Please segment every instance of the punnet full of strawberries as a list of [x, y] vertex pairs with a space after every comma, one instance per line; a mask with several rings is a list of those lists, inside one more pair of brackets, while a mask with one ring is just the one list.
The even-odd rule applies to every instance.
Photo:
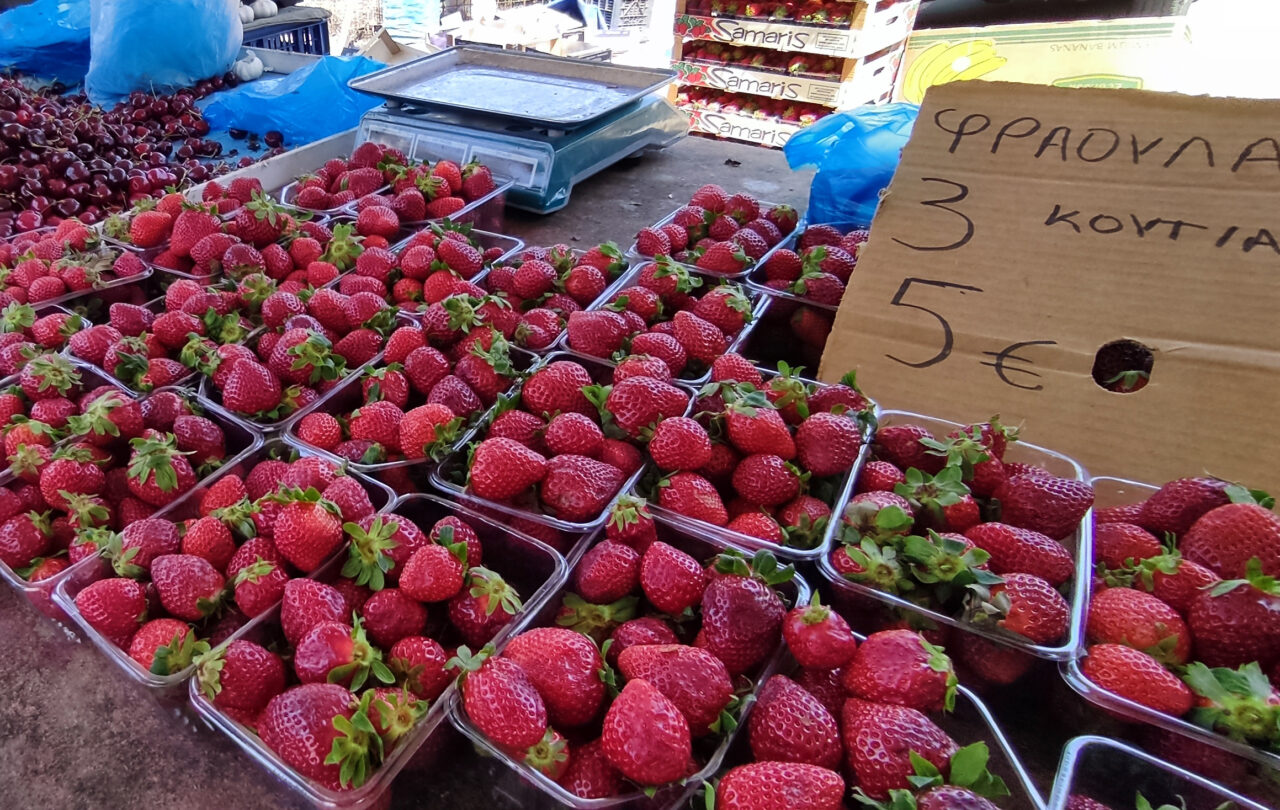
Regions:
[[782, 293], [833, 309], [838, 307], [857, 263], [859, 254], [869, 235], [869, 230], [855, 228], [844, 233], [834, 225], [808, 225], [798, 239], [794, 249], [785, 247], [777, 250], [750, 276], [752, 282]]
[[440, 469], [444, 480], [468, 494], [528, 515], [579, 525], [597, 522], [628, 479], [644, 465], [641, 446], [653, 436], [656, 426], [687, 411], [691, 393], [649, 373], [646, 366], [619, 365], [616, 369], [599, 364], [587, 365], [562, 354], [551, 355], [525, 378], [518, 392], [500, 401], [462, 459], [459, 451]]
[[67, 219], [57, 226], [21, 234], [0, 241], [0, 281], [4, 286], [0, 303], [7, 304], [12, 302], [38, 304], [88, 296], [107, 285], [149, 275], [150, 269], [137, 255], [103, 244], [99, 234], [77, 219]]
[[834, 385], [818, 385], [805, 381], [792, 369], [765, 375], [739, 354], [725, 354], [712, 362], [711, 381], [700, 391], [691, 416], [666, 420], [658, 425], [646, 449], [655, 471], [644, 482], [650, 500], [670, 515], [723, 529], [754, 541], [805, 549], [818, 548], [824, 540], [833, 508], [861, 454], [865, 427], [873, 417], [873, 406], [852, 380]]
[[787, 205], [770, 206], [745, 193], [730, 194], [718, 185], [708, 184], [696, 191], [687, 205], [674, 212], [665, 223], [643, 229], [637, 235], [632, 250], [637, 255], [651, 258], [666, 257], [709, 274], [737, 276], [751, 269], [796, 229], [799, 214]]
[[470, 728], [511, 760], [533, 770], [571, 796], [595, 799], [663, 789], [701, 772], [709, 756], [736, 727], [743, 696], [780, 649], [784, 618], [796, 591], [792, 566], [781, 567], [767, 551], [750, 558], [732, 549], [704, 560], [690, 555], [683, 535], [667, 535], [651, 523], [617, 539], [604, 539], [579, 561], [553, 620], [516, 635], [497, 650], [457, 656], [466, 671], [461, 680], [462, 704]]
[[230, 719], [253, 731], [287, 767], [326, 790], [349, 790], [361, 787], [409, 736], [457, 676], [449, 665], [455, 649], [483, 648], [522, 611], [522, 594], [496, 570], [517, 565], [516, 559], [485, 559], [499, 550], [487, 545], [473, 518], [450, 513], [422, 525], [395, 511], [367, 515], [342, 527], [351, 540], [342, 566], [330, 566], [314, 578], [285, 579], [276, 594], [281, 606], [258, 629], [203, 656], [197, 663], [196, 684], [204, 698]]
[[1215, 478], [1201, 476], [1176, 479], [1156, 488], [1145, 500], [1099, 509], [1095, 512], [1094, 543], [1095, 570], [1086, 626], [1087, 652], [1080, 665], [1084, 675], [1095, 686], [1155, 712], [1179, 718], [1264, 751], [1280, 752], [1280, 584], [1280, 519], [1272, 510], [1275, 501], [1268, 494]]
[[994, 419], [935, 436], [928, 427], [903, 421], [878, 427], [871, 454], [857, 481], [856, 492], [844, 508], [837, 546], [829, 555], [830, 567], [845, 580], [910, 599], [928, 608], [1024, 643], [1053, 646], [1063, 641], [1070, 629], [1071, 606], [1066, 596], [1076, 575], [1076, 559], [1064, 542], [1075, 537], [1094, 500], [1093, 488], [1086, 482], [1057, 476], [1043, 467], [1005, 460], [1005, 451], [1018, 432]]
[[79, 530], [71, 546], [72, 556], [100, 551], [111, 567], [74, 595], [74, 604], [84, 625], [123, 651], [144, 671], [163, 677], [180, 673], [193, 662], [193, 656], [221, 642], [280, 602], [288, 581], [316, 572], [352, 539], [363, 536], [360, 526], [376, 512], [367, 487], [325, 459], [263, 453], [198, 488], [178, 509], [149, 516], [147, 509], [171, 503], [194, 488], [199, 474], [158, 439], [135, 439], [127, 481], [140, 506], [118, 506], [119, 515], [130, 509], [129, 520]]
[[713, 361], [728, 351], [754, 320], [758, 296], [739, 284], [703, 276], [665, 259], [644, 263], [630, 273], [602, 306], [568, 316], [567, 347], [576, 353], [604, 359], [633, 355], [654, 358], [664, 364], [671, 377], [683, 380], [704, 380]]

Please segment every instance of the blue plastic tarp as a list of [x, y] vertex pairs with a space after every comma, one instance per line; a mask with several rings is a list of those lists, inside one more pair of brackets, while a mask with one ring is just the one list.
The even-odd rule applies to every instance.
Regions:
[[328, 56], [305, 68], [277, 78], [264, 78], [228, 91], [220, 92], [200, 102], [205, 118], [213, 129], [243, 129], [260, 133], [275, 130], [283, 134], [287, 143], [297, 145], [308, 143], [357, 126], [363, 114], [382, 102], [379, 98], [352, 90], [346, 86], [351, 79], [382, 69], [384, 65], [363, 57], [345, 58]]
[[0, 13], [0, 66], [47, 79], [57, 79], [68, 85], [79, 84], [88, 71], [90, 62], [90, 36], [91, 0], [37, 0], [31, 4]]

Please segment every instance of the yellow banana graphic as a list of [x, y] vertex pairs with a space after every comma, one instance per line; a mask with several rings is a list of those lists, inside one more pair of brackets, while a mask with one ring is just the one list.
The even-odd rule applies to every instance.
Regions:
[[912, 64], [904, 81], [904, 98], [917, 104], [921, 101], [928, 88], [953, 81], [980, 77], [1001, 67], [1007, 60], [997, 55], [993, 41], [975, 39], [952, 44], [944, 42], [935, 44], [920, 54]]
[[904, 78], [904, 87], [903, 94], [906, 99], [914, 103], [919, 103], [922, 98], [926, 88], [919, 82], [926, 68], [936, 56], [947, 49], [948, 44], [945, 40], [934, 44], [919, 54], [910, 65]]

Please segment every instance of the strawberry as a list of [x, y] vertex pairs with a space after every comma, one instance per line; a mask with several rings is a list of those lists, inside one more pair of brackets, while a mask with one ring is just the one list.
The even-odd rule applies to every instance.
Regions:
[[1201, 591], [1217, 585], [1221, 580], [1216, 574], [1199, 564], [1183, 559], [1176, 549], [1141, 561], [1133, 578], [1133, 587], [1147, 591], [1185, 616], [1193, 602]]
[[462, 589], [465, 571], [465, 545], [457, 544], [447, 547], [442, 545], [430, 544], [417, 549], [404, 565], [399, 577], [399, 585], [406, 595], [418, 601], [426, 603], [448, 601]]
[[300, 578], [291, 580], [284, 586], [280, 616], [281, 627], [287, 641], [296, 646], [305, 634], [318, 624], [329, 622], [345, 622], [350, 620], [351, 610], [341, 593], [332, 586], [310, 579]]
[[621, 776], [604, 755], [602, 742], [597, 739], [589, 743], [572, 749], [568, 766], [558, 780], [559, 785], [572, 794], [584, 799], [607, 798], [620, 794], [623, 786]]
[[228, 572], [234, 568], [236, 572], [231, 581], [236, 604], [245, 615], [251, 617], [261, 615], [280, 601], [289, 578], [280, 559], [266, 560], [256, 556], [254, 561], [246, 565], [242, 554], [242, 559], [238, 560], [234, 557], [228, 568]]
[[80, 591], [74, 599], [76, 607], [84, 621], [118, 647], [127, 648], [131, 639], [145, 620], [147, 609], [147, 599], [142, 586], [132, 579], [118, 578], [108, 578], [93, 582]]
[[887, 461], [904, 471], [913, 467], [931, 475], [935, 475], [940, 472], [946, 461], [945, 457], [931, 454], [922, 440], [933, 440], [932, 434], [925, 428], [915, 425], [890, 425], [879, 428], [876, 433], [874, 451], [881, 460]]
[[150, 673], [164, 676], [176, 674], [191, 664], [195, 656], [208, 652], [208, 643], [198, 640], [192, 628], [184, 622], [168, 618], [150, 620], [141, 627], [131, 640], [128, 651], [129, 657]]
[[677, 375], [684, 371], [688, 361], [688, 355], [685, 349], [672, 335], [658, 332], [650, 332], [637, 335], [631, 340], [631, 353], [652, 356], [659, 359], [666, 364], [670, 374]]
[[360, 610], [367, 634], [374, 644], [386, 650], [403, 638], [422, 634], [428, 618], [426, 608], [397, 588], [390, 587], [376, 591], [364, 604]]
[[156, 557], [150, 564], [151, 576], [161, 603], [167, 612], [176, 617], [191, 621], [199, 621], [216, 609], [221, 597], [225, 582], [223, 577], [207, 560], [193, 555], [171, 554]]
[[993, 621], [1000, 627], [1023, 636], [1038, 644], [1054, 643], [1064, 635], [1068, 627], [1070, 608], [1065, 599], [1048, 582], [1032, 574], [1014, 573], [1003, 576], [1004, 583], [991, 586], [989, 599], [976, 605], [974, 621]]
[[661, 230], [656, 228], [645, 228], [637, 233], [635, 244], [635, 251], [641, 255], [651, 257], [670, 255], [672, 247], [669, 236]]
[[1214, 508], [1200, 517], [1180, 539], [1179, 548], [1185, 558], [1204, 566], [1223, 578], [1239, 578], [1245, 576], [1248, 565], [1253, 558], [1260, 560], [1262, 573], [1272, 576], [1280, 575], [1280, 518], [1268, 509], [1255, 503], [1233, 503]]
[[576, 412], [594, 416], [598, 411], [582, 392], [583, 388], [593, 384], [590, 374], [584, 367], [572, 361], [556, 360], [538, 370], [525, 381], [521, 394], [521, 404], [532, 413], [547, 417], [557, 412]]
[[476, 162], [472, 161], [462, 168], [462, 182], [461, 191], [467, 201], [475, 201], [494, 191], [496, 186], [489, 168]]
[[628, 545], [606, 539], [590, 549], [575, 566], [573, 583], [577, 593], [588, 602], [596, 604], [609, 604], [625, 597], [632, 593], [639, 584], [641, 554]]
[[623, 317], [617, 313], [605, 310], [571, 312], [567, 324], [569, 346], [576, 352], [596, 357], [609, 357], [621, 348], [625, 339], [632, 331]]
[[723, 664], [714, 656], [704, 650], [679, 644], [642, 644], [629, 646], [618, 655], [618, 667], [628, 681], [639, 679], [649, 683], [672, 702], [685, 717], [693, 737], [701, 737], [718, 730], [722, 712], [727, 709], [733, 696], [733, 684]]
[[835, 719], [817, 699], [794, 681], [782, 675], [774, 675], [759, 689], [755, 706], [748, 719], [748, 738], [755, 760], [762, 761], [795, 762], [835, 769], [839, 767], [842, 757], [840, 731]]
[[605, 699], [605, 688], [599, 674], [604, 665], [598, 649], [588, 637], [572, 630], [556, 627], [546, 627], [529, 630], [511, 639], [502, 653], [503, 657], [514, 661], [520, 666], [543, 699], [550, 723], [563, 728], [583, 726], [596, 718]]
[[56, 508], [66, 510], [69, 498], [76, 494], [87, 495], [98, 494], [105, 485], [105, 477], [102, 471], [92, 460], [87, 450], [73, 446], [56, 451], [41, 470], [39, 483], [42, 496], [47, 504]]
[[729, 339], [717, 326], [694, 314], [686, 311], [678, 311], [672, 320], [674, 337], [690, 358], [709, 365], [729, 348]]
[[225, 571], [236, 549], [235, 542], [228, 528], [218, 519], [211, 517], [202, 517], [189, 525], [182, 539], [181, 551], [185, 555], [197, 556], [207, 560], [217, 571]]
[[951, 661], [943, 651], [911, 629], [879, 631], [867, 637], [852, 660], [842, 670], [842, 685], [852, 695], [867, 701], [905, 706], [923, 711], [952, 710], [957, 681]]
[[612, 418], [614, 425], [628, 437], [638, 439], [647, 434], [661, 421], [681, 415], [687, 408], [689, 395], [673, 385], [648, 377], [630, 377], [609, 387], [591, 386], [583, 389], [583, 393], [598, 406], [602, 420]]
[[219, 708], [258, 713], [276, 696], [284, 691], [285, 681], [284, 665], [279, 656], [256, 643], [246, 640], [236, 640], [210, 655], [197, 659], [196, 679], [204, 696]]
[[778, 568], [774, 559], [768, 552], [759, 552], [749, 567], [741, 557], [722, 555], [717, 561], [716, 570], [725, 575], [712, 578], [703, 593], [701, 602], [702, 622], [701, 632], [706, 649], [724, 662], [729, 673], [735, 676], [749, 671], [765, 660], [778, 645], [786, 608], [773, 585], [789, 580], [795, 574], [792, 566]]
[[319, 492], [312, 488], [287, 497], [274, 520], [272, 530], [272, 537], [282, 556], [301, 571], [308, 573], [317, 569], [343, 542], [342, 526], [337, 505], [322, 498]]
[[541, 481], [540, 496], [543, 504], [551, 514], [562, 520], [580, 522], [592, 520], [600, 514], [617, 493], [625, 479], [622, 471], [606, 463], [579, 455], [560, 455], [552, 458], [546, 463], [545, 474]]
[[1106, 589], [1094, 595], [1090, 602], [1087, 627], [1087, 637], [1091, 643], [1106, 643], [1123, 644], [1145, 651], [1165, 664], [1178, 665], [1185, 663], [1190, 653], [1191, 639], [1187, 626], [1175, 610], [1150, 594], [1130, 588], [1117, 587]]
[[801, 465], [812, 474], [819, 477], [844, 474], [853, 467], [861, 448], [861, 435], [857, 421], [830, 413], [815, 413], [800, 424], [795, 435], [795, 441]]
[[802, 667], [816, 669], [835, 669], [845, 666], [854, 656], [858, 644], [845, 619], [822, 604], [815, 593], [809, 605], [794, 607], [785, 617], [782, 630], [789, 650]]
[[1134, 521], [1158, 537], [1169, 531], [1179, 536], [1186, 533], [1199, 518], [1214, 508], [1229, 504], [1231, 500], [1227, 492], [1228, 483], [1218, 479], [1201, 477], [1178, 479], [1164, 484], [1141, 505], [1138, 517]]
[[759, 388], [765, 387], [761, 373], [748, 360], [736, 353], [729, 353], [719, 357], [712, 363], [711, 378], [712, 382], [726, 382], [747, 383]]
[[751, 503], [766, 506], [777, 506], [794, 498], [799, 494], [802, 481], [799, 470], [778, 456], [769, 454], [752, 454], [743, 459], [733, 473], [733, 485], [738, 494]]
[[964, 532], [966, 538], [990, 555], [990, 567], [996, 574], [1017, 573], [1033, 574], [1047, 581], [1056, 587], [1068, 581], [1074, 575], [1075, 563], [1070, 554], [1060, 543], [1041, 533], [994, 522], [977, 525]]
[[273, 697], [259, 716], [257, 730], [264, 744], [278, 755], [284, 762], [304, 776], [331, 790], [358, 787], [366, 781], [380, 751], [380, 745], [364, 708], [352, 693], [341, 685], [324, 683], [304, 683]]
[[1034, 475], [1012, 475], [995, 491], [994, 496], [1000, 502], [1002, 519], [1005, 523], [1039, 532], [1054, 539], [1060, 539], [1074, 532], [1093, 503], [1094, 494], [1091, 486], [1081, 481]]
[[157, 247], [168, 238], [174, 220], [171, 215], [162, 211], [152, 210], [142, 212], [134, 216], [129, 226], [128, 241], [135, 246], [141, 248], [148, 248]]
[[131, 440], [132, 449], [129, 462], [128, 485], [131, 492], [145, 503], [159, 507], [167, 505], [194, 487], [197, 478], [186, 457], [179, 452], [173, 438], [139, 438]]
[[495, 571], [473, 565], [468, 571], [463, 590], [448, 603], [449, 619], [462, 635], [467, 643], [478, 646], [486, 644], [515, 617], [522, 604], [515, 589], [503, 580]]
[[1142, 528], [1131, 523], [1116, 522], [1096, 525], [1094, 531], [1094, 554], [1096, 562], [1110, 569], [1121, 569], [1135, 566], [1143, 561], [1161, 555], [1162, 549], [1159, 540]]
[[[782, 528], [772, 516], [758, 511], [750, 511], [761, 507], [744, 499], [738, 499], [735, 504], [739, 503], [745, 506], [748, 510], [735, 515], [726, 526], [727, 530], [780, 545], [784, 545], [788, 542], [787, 537]], [[732, 514], [734, 505], [731, 504], [729, 509]]]
[[503, 750], [514, 752], [526, 749], [538, 743], [546, 733], [548, 718], [545, 703], [521, 666], [510, 658], [473, 656], [466, 647], [461, 647], [449, 664], [450, 669], [461, 669], [463, 673], [460, 680], [463, 704], [467, 717], [476, 728]]
[[359, 619], [353, 619], [353, 627], [337, 622], [321, 622], [306, 632], [296, 645], [293, 666], [301, 683], [339, 683], [356, 691], [367, 682], [391, 683], [395, 678], [382, 660], [381, 652], [369, 644]]
[[272, 371], [262, 364], [248, 360], [241, 360], [233, 365], [225, 383], [222, 387], [222, 402], [227, 409], [237, 413], [253, 416], [267, 413], [280, 406], [283, 396], [280, 380]]
[[1210, 589], [1201, 591], [1192, 602], [1187, 614], [1187, 623], [1195, 643], [1196, 657], [1210, 667], [1236, 667], [1255, 661], [1269, 668], [1280, 658], [1280, 589], [1273, 580], [1262, 573], [1259, 562], [1252, 561], [1248, 564], [1245, 579], [1225, 581]]
[[654, 462], [662, 471], [698, 470], [710, 462], [712, 450], [711, 441], [702, 425], [694, 419], [683, 417], [669, 417], [658, 422], [648, 446], [648, 450]]
[[848, 768], [855, 774], [860, 788], [873, 798], [886, 798], [891, 790], [910, 788], [908, 777], [915, 773], [910, 754], [914, 754], [940, 770], [946, 769], [950, 758], [957, 750], [956, 744], [946, 733], [919, 711], [905, 707], [867, 702], [856, 698], [849, 698], [842, 710], [841, 724]]
[[663, 508], [687, 517], [720, 526], [726, 525], [729, 520], [727, 512], [719, 494], [714, 485], [701, 474], [689, 472], [679, 472], [659, 482], [659, 503]]
[[508, 500], [543, 480], [547, 473], [547, 461], [543, 456], [511, 439], [501, 438], [487, 438], [474, 449], [469, 476], [469, 484], [473, 492], [480, 497], [496, 500]]
[[1105, 643], [1091, 646], [1081, 666], [1086, 677], [1102, 688], [1154, 710], [1177, 716], [1185, 715], [1192, 708], [1193, 698], [1191, 690], [1177, 677], [1164, 668], [1159, 661], [1144, 652], [1125, 645]]
[[652, 685], [642, 678], [629, 681], [611, 705], [605, 717], [601, 738], [605, 757], [626, 777], [642, 785], [659, 785], [679, 779], [687, 774], [691, 753], [691, 741], [688, 723], [675, 704]]
[[640, 470], [644, 464], [643, 457], [639, 449], [629, 442], [618, 439], [606, 437], [601, 448], [599, 460], [621, 470], [628, 476]]
[[725, 410], [725, 419], [729, 439], [738, 451], [748, 454], [764, 453], [776, 455], [786, 460], [796, 457], [796, 446], [790, 432], [778, 411], [750, 396], [728, 404]]
[[791, 810], [839, 810], [843, 805], [845, 782], [838, 772], [814, 765], [794, 762], [764, 761], [738, 766], [726, 773], [715, 790], [715, 810], [771, 810], [775, 808], [787, 808]]
[[740, 273], [750, 265], [752, 261], [746, 254], [740, 246], [732, 242], [723, 241], [713, 244], [697, 259], [696, 266], [706, 272], [721, 275], [734, 275]]

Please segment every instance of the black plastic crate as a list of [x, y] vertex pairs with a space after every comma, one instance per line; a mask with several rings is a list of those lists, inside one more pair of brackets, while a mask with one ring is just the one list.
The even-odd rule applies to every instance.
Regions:
[[322, 56], [330, 54], [329, 32], [327, 19], [311, 22], [286, 24], [250, 31], [244, 42], [244, 46], [250, 48], [263, 48], [305, 54]]

